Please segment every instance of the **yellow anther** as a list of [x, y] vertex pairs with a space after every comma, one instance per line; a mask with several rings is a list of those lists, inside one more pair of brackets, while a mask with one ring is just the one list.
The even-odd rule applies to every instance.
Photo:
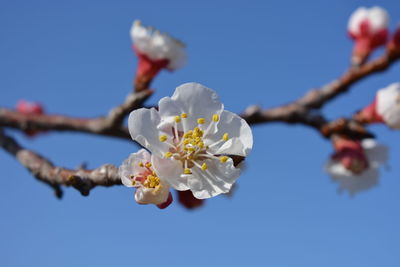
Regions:
[[144, 164], [141, 162], [139, 162], [138, 166], [139, 164], [139, 167], [144, 167]]
[[165, 142], [167, 140], [167, 136], [166, 135], [163, 135], [159, 136], [160, 143], [161, 142]]
[[204, 142], [201, 141], [196, 145], [200, 148], [204, 148], [205, 144], [204, 146]]
[[195, 127], [193, 131], [193, 137], [201, 137], [203, 136], [203, 132], [200, 128], [196, 127]]
[[133, 180], [132, 182], [132, 186], [135, 186], [136, 183], [137, 182]]
[[184, 174], [192, 174], [191, 170], [189, 168], [185, 168], [184, 170]]
[[183, 142], [184, 145], [186, 145], [190, 143], [190, 140], [189, 139], [185, 139]]
[[174, 121], [175, 119], [176, 124], [177, 123], [181, 122], [181, 117], [179, 116], [175, 116]]
[[214, 114], [212, 117], [212, 119], [214, 122], [218, 122], [220, 118], [218, 114]]
[[187, 113], [182, 113], [181, 116], [181, 118], [187, 118], [188, 117]]
[[203, 163], [201, 167], [202, 170], [204, 171], [208, 169], [208, 167], [206, 163]]
[[193, 131], [191, 130], [187, 132], [182, 136], [185, 138], [189, 138], [193, 133]]
[[219, 159], [221, 163], [224, 163], [228, 161], [226, 160], [230, 159], [226, 156], [221, 156]]
[[221, 138], [225, 141], [227, 141], [229, 138], [229, 134], [228, 133], [224, 133], [223, 137]]
[[163, 155], [167, 158], [168, 158], [172, 157], [173, 153], [171, 152], [167, 152]]
[[197, 121], [198, 124], [204, 124], [205, 122], [205, 118], [198, 118]]
[[149, 168], [153, 165], [149, 162], [148, 162], [144, 165], [148, 168]]

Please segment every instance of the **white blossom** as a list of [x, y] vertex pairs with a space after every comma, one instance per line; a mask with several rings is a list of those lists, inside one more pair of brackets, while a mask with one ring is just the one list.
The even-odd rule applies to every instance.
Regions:
[[393, 83], [387, 87], [379, 90], [376, 96], [376, 111], [378, 115], [382, 117], [383, 120], [389, 127], [399, 129], [400, 127], [400, 83]]
[[362, 24], [367, 22], [368, 26], [367, 28], [369, 34], [374, 34], [378, 32], [387, 28], [388, 26], [389, 16], [385, 9], [380, 7], [376, 6], [371, 8], [360, 7], [353, 12], [350, 17], [348, 24], [348, 31], [352, 34], [356, 36], [362, 34]]
[[252, 133], [248, 124], [236, 114], [225, 110], [216, 93], [212, 90], [198, 83], [188, 83], [177, 87], [172, 97], [165, 97], [160, 100], [158, 110], [144, 108], [133, 111], [129, 117], [129, 130], [132, 138], [150, 151], [153, 156], [153, 166], [158, 175], [176, 189], [181, 191], [190, 189], [196, 198], [202, 199], [212, 197], [229, 191], [232, 185], [240, 175], [240, 168], [234, 166], [231, 156], [237, 156], [246, 157], [252, 149], [253, 141]]
[[168, 200], [169, 194], [169, 185], [157, 176], [152, 167], [152, 158], [149, 152], [144, 149], [140, 149], [137, 153], [132, 153], [127, 160], [125, 160], [119, 169], [119, 173], [122, 182], [125, 186], [136, 188], [135, 199], [139, 204], [152, 204], [159, 205], [164, 203]]
[[154, 60], [158, 60], [165, 59], [169, 60], [167, 67], [170, 70], [174, 70], [180, 68], [184, 65], [186, 61], [186, 57], [185, 46], [182, 42], [176, 39], [165, 33], [162, 33], [154, 28], [150, 26], [146, 26], [142, 25], [140, 21], [136, 20], [133, 24], [130, 32], [131, 36], [133, 42], [135, 47], [141, 52], [147, 55], [150, 59]]
[[388, 148], [383, 145], [377, 144], [374, 139], [364, 139], [361, 144], [363, 148], [367, 158], [369, 164], [368, 168], [359, 174], [356, 174], [345, 168], [339, 161], [332, 159], [328, 161], [325, 167], [326, 170], [330, 175], [333, 181], [339, 184], [338, 192], [347, 191], [352, 196], [359, 192], [367, 190], [378, 184], [379, 180], [379, 167], [386, 163], [388, 156]]

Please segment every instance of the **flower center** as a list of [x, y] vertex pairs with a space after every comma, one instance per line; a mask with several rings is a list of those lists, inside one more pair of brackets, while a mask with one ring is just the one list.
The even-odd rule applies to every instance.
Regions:
[[144, 168], [144, 170], [136, 175], [131, 175], [130, 177], [132, 181], [132, 185], [136, 187], [142, 187], [155, 189], [157, 192], [162, 186], [162, 185], [159, 178], [156, 174], [152, 168], [152, 164], [149, 162], [139, 162], [138, 166], [142, 168]]
[[202, 129], [206, 121], [206, 118], [197, 118], [197, 126], [190, 130], [186, 131], [179, 131], [182, 119], [188, 119], [188, 114], [182, 113], [181, 115], [174, 118], [175, 123], [173, 130], [174, 135], [170, 143], [168, 141], [168, 137], [162, 134], [159, 138], [160, 142], [166, 142], [171, 148], [164, 154], [165, 158], [172, 158], [181, 161], [184, 170], [183, 173], [187, 175], [192, 174], [191, 168], [195, 166], [204, 171], [205, 171], [209, 168], [205, 162], [206, 159], [217, 159], [224, 163], [229, 159], [227, 156], [222, 156], [218, 157], [207, 151], [212, 147], [229, 140], [229, 133], [224, 133], [221, 138], [221, 139], [211, 144], [206, 144], [204, 139], [210, 131], [213, 125], [214, 125], [218, 122], [220, 118], [218, 114], [214, 114], [211, 119], [211, 121], [206, 130]]

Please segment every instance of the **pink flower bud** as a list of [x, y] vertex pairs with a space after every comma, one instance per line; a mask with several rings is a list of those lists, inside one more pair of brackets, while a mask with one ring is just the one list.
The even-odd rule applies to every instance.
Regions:
[[400, 53], [400, 26], [398, 26], [391, 39], [387, 47], [389, 51], [397, 53]]
[[135, 85], [136, 91], [140, 91], [148, 88], [151, 82], [161, 69], [166, 68], [170, 60], [166, 59], [153, 60], [144, 53], [140, 52], [134, 45], [133, 48], [138, 58], [138, 64], [135, 81]]
[[378, 114], [376, 107], [377, 105], [377, 99], [375, 98], [373, 102], [369, 105], [362, 109], [356, 116], [357, 121], [364, 124], [377, 123], [382, 123], [383, 121], [382, 115]]
[[181, 67], [185, 64], [186, 58], [185, 46], [183, 43], [167, 34], [159, 32], [159, 31], [152, 27], [142, 25], [140, 21], [135, 21], [131, 29], [131, 35], [134, 45], [134, 49], [139, 59], [139, 63], [135, 83], [135, 90], [140, 91], [147, 88], [152, 80], [162, 68], [172, 71]]
[[[39, 103], [35, 102], [29, 102], [25, 100], [20, 100], [17, 102], [16, 109], [17, 111], [24, 114], [29, 115], [39, 115], [44, 114], [44, 110], [43, 106]], [[26, 130], [25, 133], [27, 135], [31, 137], [32, 137], [38, 134], [41, 131], [33, 130]]]
[[333, 160], [338, 161], [348, 170], [355, 174], [359, 174], [368, 168], [369, 164], [363, 148], [360, 141], [341, 138], [338, 138], [334, 140], [335, 153], [331, 156]]
[[351, 14], [348, 24], [348, 31], [349, 35], [355, 42], [352, 57], [352, 64], [357, 65], [363, 64], [367, 59], [371, 52], [378, 47], [386, 43], [388, 35], [388, 24], [389, 16], [384, 8], [376, 7], [369, 8], [361, 7]]

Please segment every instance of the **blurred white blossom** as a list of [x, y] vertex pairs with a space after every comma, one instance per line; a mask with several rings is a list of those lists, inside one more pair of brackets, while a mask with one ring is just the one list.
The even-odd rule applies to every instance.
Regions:
[[376, 112], [389, 127], [399, 129], [400, 127], [400, 83], [393, 83], [387, 87], [379, 90], [376, 95]]
[[146, 55], [153, 60], [169, 60], [166, 67], [170, 70], [174, 70], [180, 68], [184, 65], [186, 61], [186, 57], [185, 46], [182, 42], [176, 39], [165, 33], [162, 33], [156, 29], [150, 26], [146, 26], [142, 25], [140, 21], [136, 20], [133, 24], [130, 34], [135, 47], [138, 51]]
[[[388, 158], [388, 149], [386, 146], [377, 144], [374, 139], [366, 139], [361, 142], [361, 147], [362, 151], [358, 151], [357, 147], [351, 154], [351, 148], [343, 154], [339, 155], [336, 153], [327, 163], [325, 167], [326, 170], [330, 175], [333, 181], [339, 184], [338, 192], [347, 191], [350, 195], [354, 195], [359, 192], [367, 190], [378, 184], [379, 178], [379, 167], [385, 164]], [[361, 164], [359, 168], [352, 170], [351, 161], [348, 165], [343, 159], [348, 156], [350, 160], [359, 161], [360, 162], [355, 164]], [[357, 152], [361, 152], [366, 159], [367, 165], [365, 165], [361, 162]], [[344, 151], [342, 149], [339, 153]]]

